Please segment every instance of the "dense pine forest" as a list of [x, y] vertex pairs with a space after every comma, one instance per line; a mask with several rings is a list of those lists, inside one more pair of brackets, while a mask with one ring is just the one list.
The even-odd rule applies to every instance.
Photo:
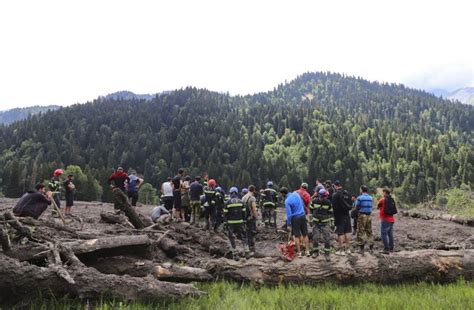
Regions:
[[279, 186], [297, 187], [303, 180], [313, 184], [317, 177], [343, 181], [349, 189], [355, 190], [363, 183], [374, 189], [381, 186], [392, 186], [406, 202], [417, 202], [431, 198], [441, 189], [474, 184], [474, 107], [450, 102], [424, 92], [407, 88], [402, 85], [370, 82], [363, 79], [330, 73], [306, 73], [290, 82], [279, 85], [272, 91], [246, 96], [232, 96], [203, 89], [187, 88], [158, 95], [151, 100], [118, 100], [102, 98], [95, 101], [53, 111], [7, 126], [0, 126], [0, 186], [5, 196], [16, 197], [36, 182], [50, 178], [54, 168], [72, 166], [81, 174], [80, 199], [90, 200], [111, 198], [106, 179], [118, 164], [134, 169], [156, 188], [180, 167], [185, 167], [190, 175], [207, 174], [224, 187], [254, 184], [261, 187], [269, 178]]

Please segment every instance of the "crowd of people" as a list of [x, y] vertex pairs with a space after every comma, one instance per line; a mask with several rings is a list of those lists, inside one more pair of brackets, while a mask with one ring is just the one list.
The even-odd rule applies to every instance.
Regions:
[[[243, 252], [250, 257], [255, 250], [254, 238], [257, 232], [257, 222], [266, 227], [277, 227], [277, 209], [280, 205], [286, 209], [286, 228], [292, 234], [298, 257], [324, 255], [328, 260], [333, 250], [331, 243], [333, 233], [337, 235], [336, 255], [350, 255], [355, 249], [360, 252], [368, 251], [373, 252], [374, 242], [372, 231], [372, 211], [374, 200], [366, 186], [361, 186], [359, 195], [351, 195], [339, 181], [327, 181], [323, 183], [318, 179], [311, 195], [307, 183], [302, 183], [299, 189], [291, 192], [285, 187], [276, 190], [272, 181], [268, 181], [265, 188], [258, 191], [254, 185], [250, 185], [240, 191], [234, 186], [226, 193], [222, 187], [218, 186], [216, 180], [196, 176], [193, 180], [188, 176], [184, 176], [184, 169], [180, 169], [175, 177], [170, 177], [161, 186], [161, 200], [163, 204], [153, 209], [152, 218], [154, 222], [186, 221], [201, 228], [215, 232], [226, 231], [235, 257], [239, 257], [236, 245], [236, 238], [243, 242]], [[383, 189], [384, 195], [375, 206], [380, 209], [381, 227], [381, 236], [384, 246], [383, 253], [387, 254], [393, 251], [393, 225], [395, 220], [393, 216], [396, 212], [395, 203], [388, 188]], [[353, 235], [356, 235], [355, 246], [351, 244]]]
[[[397, 212], [395, 203], [388, 188], [383, 189], [383, 196], [376, 204], [367, 187], [361, 186], [359, 195], [351, 195], [339, 181], [327, 181], [323, 183], [318, 179], [311, 194], [308, 183], [303, 182], [298, 190], [291, 192], [286, 186], [276, 190], [272, 181], [267, 182], [265, 187], [258, 191], [254, 184], [240, 190], [233, 185], [227, 193], [217, 183], [215, 179], [185, 176], [185, 169], [179, 169], [176, 175], [167, 179], [160, 187], [160, 204], [152, 210], [151, 217], [154, 222], [184, 221], [212, 232], [227, 232], [234, 258], [238, 259], [240, 255], [235, 240], [240, 239], [243, 245], [243, 253], [247, 256], [252, 256], [255, 251], [255, 238], [258, 226], [277, 228], [277, 207], [284, 207], [286, 212], [286, 220], [284, 227], [291, 233], [298, 257], [324, 255], [328, 261], [331, 253], [349, 256], [355, 249], [362, 253], [367, 249], [373, 253], [374, 241], [372, 230], [372, 213], [374, 205], [380, 210], [381, 228], [381, 237], [384, 247], [382, 252], [388, 254], [394, 250], [393, 229], [395, 220], [393, 215]], [[31, 216], [37, 219], [50, 204], [56, 204], [59, 211], [62, 185], [66, 196], [66, 216], [70, 215], [74, 200], [74, 191], [73, 174], [69, 174], [66, 180], [59, 179], [64, 171], [57, 169], [48, 185], [49, 192], [43, 184], [36, 185], [36, 191], [28, 192], [19, 200], [14, 209], [16, 216]], [[139, 190], [145, 181], [133, 172], [128, 175], [121, 166], [107, 179], [113, 192], [127, 197], [131, 206], [137, 206]], [[334, 250], [331, 243], [335, 233], [337, 237], [337, 245]], [[356, 236], [355, 245], [351, 244], [353, 235]]]

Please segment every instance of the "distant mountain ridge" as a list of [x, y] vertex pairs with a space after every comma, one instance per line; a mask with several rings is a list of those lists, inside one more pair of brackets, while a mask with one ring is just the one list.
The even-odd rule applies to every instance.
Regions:
[[157, 94], [136, 94], [130, 91], [118, 91], [113, 93], [109, 94], [104, 97], [99, 97], [100, 99], [111, 100], [144, 100], [149, 101], [153, 99], [156, 95]]
[[31, 115], [42, 113], [49, 111], [53, 111], [61, 108], [61, 106], [55, 105], [50, 105], [48, 106], [35, 106], [23, 108], [16, 108], [4, 111], [0, 111], [0, 124], [8, 125], [14, 122], [28, 118]]
[[471, 105], [474, 105], [474, 87], [465, 87], [456, 90], [448, 94], [447, 94], [446, 98], [449, 99], [453, 101], [457, 100], [463, 103]]

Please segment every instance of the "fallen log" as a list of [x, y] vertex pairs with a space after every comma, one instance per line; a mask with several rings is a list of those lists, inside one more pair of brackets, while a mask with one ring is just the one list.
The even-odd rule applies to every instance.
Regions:
[[439, 220], [448, 221], [463, 225], [474, 227], [474, 218], [465, 217], [456, 215], [446, 214], [432, 214], [425, 212], [418, 211], [412, 210], [404, 210], [400, 212], [404, 216], [423, 219], [426, 220]]
[[454, 281], [460, 277], [470, 280], [474, 278], [474, 250], [451, 251], [425, 250], [394, 252], [389, 255], [357, 254], [345, 256], [338, 256], [332, 255], [328, 263], [323, 257], [313, 258], [300, 258], [288, 263], [270, 258], [260, 259], [253, 259], [236, 261], [223, 258], [202, 263], [199, 267], [207, 269], [216, 278], [223, 278], [243, 282], [250, 282], [264, 284], [297, 283], [318, 283], [328, 281], [343, 283], [373, 282], [380, 283], [395, 283], [424, 280], [438, 282], [447, 282]]
[[118, 209], [124, 212], [124, 213], [127, 217], [132, 225], [137, 229], [142, 229], [146, 227], [133, 207], [129, 204], [127, 196], [119, 189], [114, 187], [113, 192], [114, 201], [114, 205]]
[[40, 297], [45, 298], [54, 294], [54, 296], [68, 296], [73, 298], [90, 299], [107, 299], [153, 301], [158, 302], [169, 301], [183, 296], [198, 295], [202, 293], [192, 285], [188, 284], [172, 283], [159, 281], [151, 277], [141, 278], [103, 274], [92, 268], [83, 267], [79, 264], [73, 264], [66, 269], [74, 283], [69, 282], [62, 277], [58, 277], [57, 271], [51, 268], [40, 267], [13, 259], [0, 253], [0, 303], [12, 303]]
[[109, 212], [102, 212], [100, 213], [101, 221], [103, 222], [111, 224], [120, 224], [128, 227], [135, 228], [130, 222], [125, 215]]
[[[125, 236], [107, 237], [95, 239], [71, 241], [62, 243], [63, 246], [71, 248], [74, 254], [82, 254], [94, 252], [100, 250], [109, 250], [117, 248], [137, 246], [145, 248], [150, 245], [150, 238], [146, 235], [133, 236]], [[32, 243], [27, 245], [17, 246], [8, 252], [8, 256], [13, 257], [21, 261], [26, 261], [43, 257], [47, 255], [49, 247], [41, 244]]]
[[136, 277], [144, 277], [151, 275], [158, 279], [167, 281], [178, 282], [209, 281], [213, 279], [206, 269], [184, 266], [180, 266], [175, 264], [167, 263], [157, 264], [150, 260], [144, 260], [126, 256], [114, 256], [116, 257], [102, 258], [88, 264], [88, 266], [92, 267], [105, 274], [128, 275]]

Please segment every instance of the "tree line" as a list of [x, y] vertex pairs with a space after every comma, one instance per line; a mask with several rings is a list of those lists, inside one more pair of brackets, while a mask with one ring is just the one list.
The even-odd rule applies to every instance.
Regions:
[[270, 179], [280, 186], [297, 187], [303, 181], [313, 182], [316, 178], [340, 180], [353, 192], [363, 183], [374, 189], [381, 186], [391, 186], [405, 202], [418, 202], [435, 196], [438, 191], [474, 182], [474, 148], [473, 144], [474, 108], [444, 100], [422, 91], [407, 88], [402, 85], [372, 82], [339, 74], [318, 72], [303, 74], [291, 82], [278, 85], [272, 91], [246, 96], [234, 96], [190, 87], [155, 96], [152, 100], [118, 100], [111, 98], [100, 98], [95, 101], [60, 109], [0, 128], [0, 164], [4, 168], [1, 173], [0, 187], [6, 196], [15, 197], [36, 181], [48, 178], [55, 168], [72, 165], [79, 166], [91, 181], [95, 180], [101, 189], [86, 199], [110, 201], [110, 191], [107, 185], [107, 178], [115, 167], [119, 165], [135, 169], [154, 189], [183, 166], [191, 176], [207, 174], [225, 188], [235, 185], [242, 187], [252, 183], [261, 187]]

